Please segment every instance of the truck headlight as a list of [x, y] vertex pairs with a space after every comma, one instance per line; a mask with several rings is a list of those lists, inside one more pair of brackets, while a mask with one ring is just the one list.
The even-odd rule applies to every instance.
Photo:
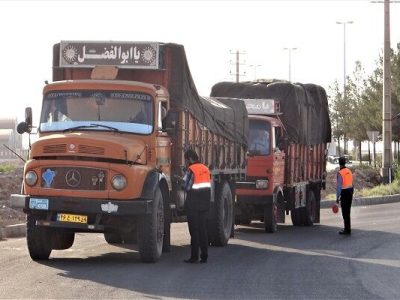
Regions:
[[267, 189], [268, 187], [268, 181], [267, 179], [265, 180], [256, 180], [256, 189]]
[[36, 183], [38, 178], [37, 174], [33, 171], [28, 171], [25, 175], [25, 183], [30, 186], [34, 186]]
[[127, 183], [125, 176], [121, 175], [115, 175], [112, 179], [111, 183], [113, 188], [118, 191], [122, 190], [126, 187]]

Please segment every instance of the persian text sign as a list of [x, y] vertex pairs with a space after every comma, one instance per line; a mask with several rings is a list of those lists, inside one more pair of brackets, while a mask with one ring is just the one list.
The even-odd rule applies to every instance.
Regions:
[[263, 114], [261, 115], [268, 114], [273, 114], [278, 112], [276, 111], [275, 110], [275, 100], [271, 99], [243, 99], [245, 103], [247, 110], [249, 114]]
[[154, 69], [158, 69], [159, 65], [159, 43], [133, 42], [86, 42], [62, 41], [60, 44], [60, 67], [92, 67], [100, 65], [108, 65], [117, 66], [121, 68]]

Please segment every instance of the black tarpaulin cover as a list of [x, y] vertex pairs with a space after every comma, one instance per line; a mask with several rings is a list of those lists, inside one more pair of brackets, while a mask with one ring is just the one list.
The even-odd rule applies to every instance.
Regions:
[[[161, 51], [169, 51], [171, 55], [171, 62], [161, 61], [161, 65], [165, 68], [168, 73], [168, 89], [170, 94], [170, 98], [173, 105], [187, 109], [195, 116], [198, 121], [212, 132], [225, 137], [230, 140], [237, 142], [243, 145], [247, 145], [248, 120], [246, 107], [243, 101], [221, 101], [212, 98], [199, 96], [190, 72], [185, 53], [184, 46], [176, 44], [163, 44], [160, 48]], [[165, 57], [162, 52], [160, 57]]]
[[242, 99], [274, 99], [279, 101], [282, 114], [279, 116], [287, 132], [290, 142], [309, 145], [331, 142], [331, 126], [329, 117], [327, 96], [325, 90], [320, 86], [313, 84], [308, 84], [292, 83], [285, 81], [273, 81], [269, 82], [263, 81], [261, 82], [243, 82], [239, 83], [229, 82], [221, 82], [214, 85], [211, 92], [211, 97], [234, 97]]

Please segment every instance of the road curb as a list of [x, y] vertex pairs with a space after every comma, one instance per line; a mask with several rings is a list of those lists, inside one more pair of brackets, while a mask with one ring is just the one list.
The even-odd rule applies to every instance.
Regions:
[[0, 240], [8, 238], [22, 237], [26, 236], [26, 223], [22, 223], [24, 224], [19, 224], [11, 225], [1, 228], [0, 229]]
[[[400, 202], [400, 194], [395, 194], [397, 195], [378, 196], [374, 197], [354, 198], [352, 204], [352, 206], [356, 206], [375, 205], [380, 204], [391, 203]], [[322, 200], [321, 203], [321, 208], [330, 208], [337, 201], [333, 200]]]

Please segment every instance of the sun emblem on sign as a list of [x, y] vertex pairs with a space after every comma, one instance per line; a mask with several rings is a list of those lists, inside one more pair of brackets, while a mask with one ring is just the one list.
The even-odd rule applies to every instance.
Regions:
[[155, 50], [151, 47], [146, 47], [142, 52], [141, 54], [142, 58], [146, 63], [151, 64], [155, 61]]
[[71, 45], [67, 45], [63, 50], [63, 57], [68, 63], [72, 63], [77, 60], [78, 53], [77, 49], [73, 46]]

